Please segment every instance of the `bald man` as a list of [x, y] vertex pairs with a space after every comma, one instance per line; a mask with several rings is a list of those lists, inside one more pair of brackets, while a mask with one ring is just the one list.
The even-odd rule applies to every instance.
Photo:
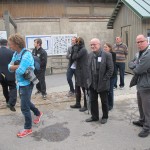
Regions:
[[136, 55], [136, 56], [129, 64], [129, 68], [133, 70], [134, 73], [138, 76], [137, 83], [137, 98], [139, 111], [140, 117], [138, 121], [133, 121], [133, 124], [137, 126], [143, 127], [142, 131], [137, 135], [140, 137], [146, 137], [149, 135], [150, 129], [150, 47], [148, 43], [147, 38], [143, 35], [141, 34], [136, 37], [136, 41], [139, 51]]
[[101, 120], [101, 124], [105, 124], [107, 122], [108, 116], [108, 93], [110, 86], [110, 77], [112, 76], [114, 68], [111, 54], [106, 52], [101, 48], [101, 44], [99, 39], [95, 38], [90, 41], [91, 51], [92, 51], [89, 55], [89, 71], [88, 86], [90, 91], [91, 107], [91, 113], [92, 117], [88, 119], [86, 119], [86, 122], [98, 121], [99, 119], [98, 95], [100, 95], [102, 106], [102, 110], [103, 114]]

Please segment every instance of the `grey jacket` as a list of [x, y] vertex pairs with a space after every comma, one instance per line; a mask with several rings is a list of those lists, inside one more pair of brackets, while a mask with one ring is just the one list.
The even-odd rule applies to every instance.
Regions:
[[68, 47], [68, 50], [66, 56], [67, 59], [70, 59], [72, 51], [72, 46]]
[[73, 51], [72, 47], [74, 46], [70, 46], [69, 48], [68, 46], [68, 50], [66, 56], [66, 57], [69, 61], [68, 63], [68, 67], [69, 69], [74, 62], [76, 65], [76, 61], [72, 60], [72, 55]]
[[144, 52], [140, 58], [139, 57], [138, 63], [136, 63], [134, 68], [133, 71], [135, 74], [139, 75], [139, 78], [137, 84], [137, 90], [141, 90], [150, 89], [150, 45], [145, 52]]
[[[100, 62], [98, 67], [99, 69], [98, 76], [98, 80], [97, 89], [94, 89], [98, 92], [108, 91], [110, 87], [110, 79], [113, 73], [114, 69], [113, 63], [112, 56], [111, 54], [106, 52], [101, 49], [102, 53], [101, 51], [101, 64]], [[94, 54], [92, 51], [89, 55], [89, 67], [88, 71], [89, 69], [88, 83], [88, 87], [92, 86], [93, 82], [92, 84], [94, 78], [94, 74], [92, 69], [92, 65], [95, 58]]]

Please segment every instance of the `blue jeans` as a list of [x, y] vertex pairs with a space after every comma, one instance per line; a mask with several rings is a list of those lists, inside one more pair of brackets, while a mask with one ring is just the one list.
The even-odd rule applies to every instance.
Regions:
[[114, 84], [115, 78], [114, 77], [110, 79], [110, 89], [108, 93], [108, 104], [109, 108], [113, 108], [114, 100]]
[[24, 114], [25, 120], [24, 129], [31, 129], [32, 127], [32, 121], [31, 114], [30, 110], [32, 110], [34, 114], [34, 115], [39, 116], [40, 114], [39, 110], [37, 109], [31, 101], [31, 97], [33, 86], [33, 84], [29, 84], [31, 85], [24, 86], [20, 86], [19, 89], [19, 94], [21, 101], [21, 109], [23, 116]]
[[67, 79], [70, 89], [70, 91], [74, 93], [75, 91], [72, 79], [73, 75], [75, 75], [75, 69], [73, 69], [69, 67], [67, 70], [66, 77], [67, 75]]
[[[124, 87], [124, 81], [125, 67], [125, 63], [123, 62], [116, 62], [116, 71], [115, 69], [116, 73], [117, 73], [119, 69], [120, 78], [120, 82], [119, 86], [122, 87]], [[117, 75], [116, 75], [114, 83], [114, 87], [118, 88], [117, 87]]]

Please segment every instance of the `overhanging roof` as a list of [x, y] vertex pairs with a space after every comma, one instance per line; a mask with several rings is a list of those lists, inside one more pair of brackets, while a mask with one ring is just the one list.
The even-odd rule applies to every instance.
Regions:
[[127, 6], [129, 8], [142, 19], [150, 19], [150, 0], [119, 0], [113, 12], [111, 17], [110, 18], [108, 23], [107, 26], [108, 29], [113, 29], [113, 25], [118, 13], [119, 13], [119, 11], [121, 7], [123, 4]]

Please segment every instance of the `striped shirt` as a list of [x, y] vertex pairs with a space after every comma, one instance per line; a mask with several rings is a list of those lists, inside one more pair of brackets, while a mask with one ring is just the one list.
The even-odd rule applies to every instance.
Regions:
[[[9, 71], [12, 72], [10, 69], [12, 63], [13, 65], [16, 60], [21, 60], [20, 64], [18, 68], [18, 70], [17, 68], [15, 72], [16, 72], [17, 87], [22, 86], [26, 86], [30, 84], [30, 81], [29, 80], [25, 80], [23, 76], [23, 75], [28, 67], [32, 67], [34, 70], [34, 60], [32, 55], [30, 51], [26, 51], [23, 55], [22, 54], [24, 50], [26, 49], [24, 48], [23, 48], [20, 53], [15, 52], [13, 55], [12, 59], [8, 66]], [[21, 55], [22, 55], [22, 57], [22, 59], [21, 59]]]
[[119, 44], [114, 44], [113, 48], [113, 52], [117, 53], [116, 54], [116, 62], [125, 62], [126, 61], [126, 57], [128, 54], [128, 50], [127, 46], [123, 43]]

